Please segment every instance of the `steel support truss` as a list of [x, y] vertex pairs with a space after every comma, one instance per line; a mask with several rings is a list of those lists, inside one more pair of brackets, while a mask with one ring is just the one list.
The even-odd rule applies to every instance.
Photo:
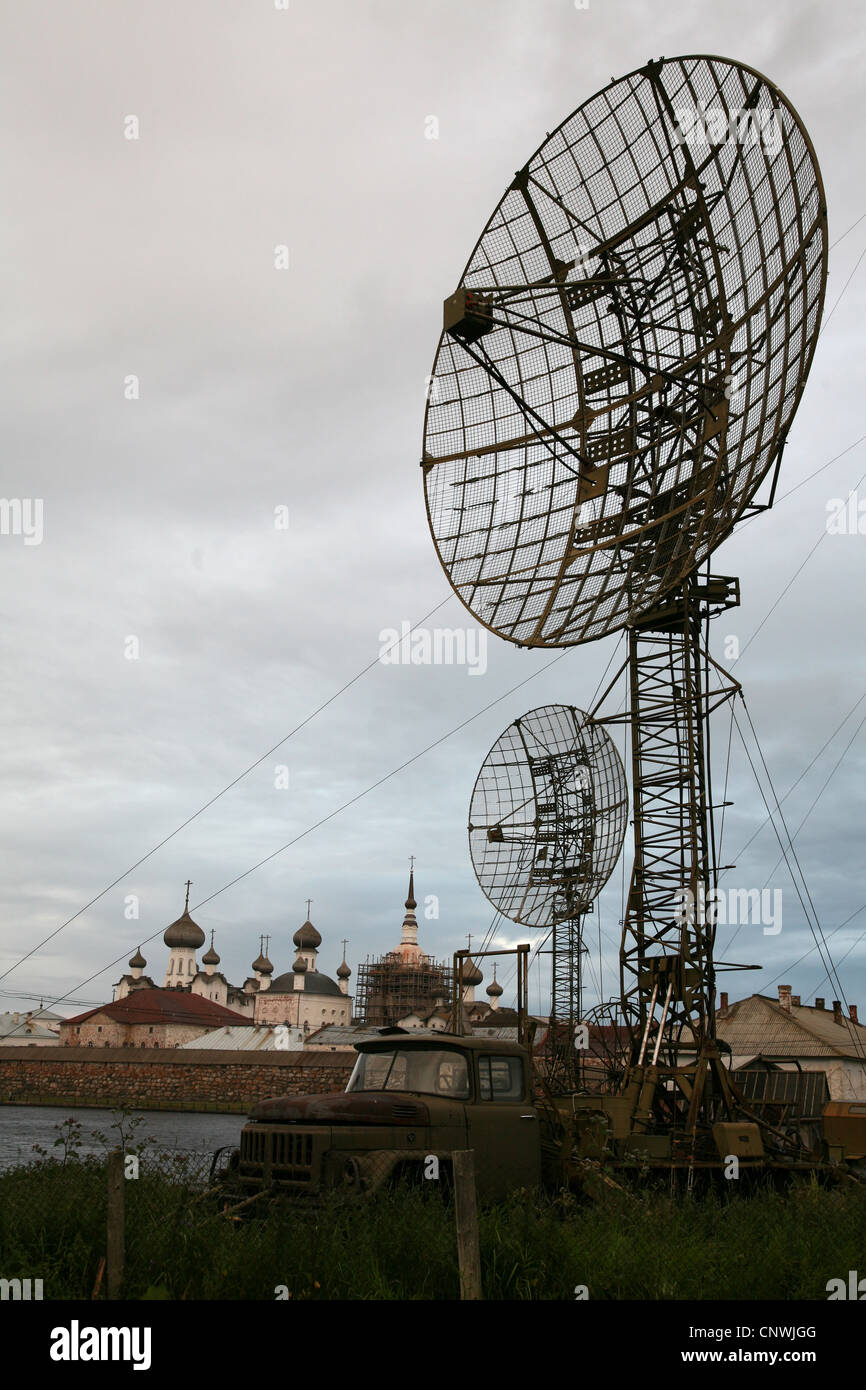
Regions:
[[579, 1084], [575, 1039], [581, 1011], [581, 961], [583, 916], [592, 909], [592, 903], [583, 900], [581, 886], [591, 879], [595, 837], [596, 809], [589, 766], [576, 762], [574, 754], [536, 758], [526, 749], [534, 790], [536, 818], [535, 842], [542, 845], [545, 859], [534, 861], [529, 884], [546, 882], [556, 887], [552, 902], [553, 923], [551, 934], [552, 970], [551, 1006], [546, 1053], [547, 1082], [552, 1092], [560, 1093], [571, 1091]]
[[[582, 1081], [581, 1052], [576, 1049], [577, 1031], [581, 1023], [582, 999], [582, 968], [581, 955], [584, 950], [582, 939], [584, 915], [554, 921], [551, 936], [552, 971], [551, 1007], [546, 1055], [548, 1084], [551, 1092], [565, 1094], [580, 1088]], [[585, 912], [593, 911], [590, 903]]]
[[715, 1041], [714, 897], [717, 875], [709, 751], [709, 716], [739, 693], [739, 684], [710, 657], [704, 639], [708, 617], [739, 603], [737, 580], [694, 577], [628, 630], [635, 857], [621, 945], [621, 1003], [632, 1041], [631, 1056], [623, 1081], [625, 1094], [632, 1098], [635, 1131], [654, 1129], [657, 1123], [690, 1134], [734, 1113], [735, 1101]]

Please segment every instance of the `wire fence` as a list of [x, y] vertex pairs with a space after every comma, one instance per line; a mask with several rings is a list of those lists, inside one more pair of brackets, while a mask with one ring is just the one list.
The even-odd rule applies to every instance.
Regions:
[[[369, 1297], [461, 1297], [481, 1296], [474, 1176], [469, 1171], [457, 1222], [453, 1155], [421, 1155], [418, 1165], [399, 1163], [389, 1152], [323, 1157], [309, 1140], [286, 1138], [284, 1129], [267, 1132], [265, 1147], [209, 1151], [161, 1145], [140, 1132], [146, 1121], [122, 1116], [105, 1135], [71, 1118], [59, 1126], [52, 1146], [34, 1145], [34, 1159], [0, 1174], [0, 1297], [24, 1297], [38, 1285], [38, 1297], [85, 1299], [122, 1297], [143, 1299]], [[433, 1261], [419, 1262], [420, 1240]]]
[[656, 1188], [600, 1183], [592, 1194], [520, 1180], [508, 1158], [473, 1153], [467, 1172], [465, 1150], [418, 1155], [413, 1166], [395, 1151], [308, 1153], [305, 1147], [270, 1144], [270, 1163], [250, 1146], [214, 1157], [199, 1150], [154, 1147], [132, 1134], [110, 1151], [82, 1154], [68, 1129], [57, 1148], [0, 1175], [0, 1298], [181, 1300], [188, 1299], [324, 1300], [601, 1299], [823, 1298], [827, 1280], [862, 1265], [862, 1232], [866, 1227], [866, 1190], [856, 1186], [825, 1190], [808, 1183], [790, 1190], [676, 1199]]

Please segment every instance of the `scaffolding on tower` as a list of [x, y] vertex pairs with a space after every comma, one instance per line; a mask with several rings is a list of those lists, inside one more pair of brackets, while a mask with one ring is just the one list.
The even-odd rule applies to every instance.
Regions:
[[411, 1014], [427, 1014], [437, 1006], [448, 1007], [453, 987], [453, 970], [451, 966], [428, 957], [423, 962], [416, 964], [406, 962], [398, 952], [392, 952], [375, 958], [368, 957], [359, 967], [356, 994], [356, 1021], [371, 1027], [393, 1026]]

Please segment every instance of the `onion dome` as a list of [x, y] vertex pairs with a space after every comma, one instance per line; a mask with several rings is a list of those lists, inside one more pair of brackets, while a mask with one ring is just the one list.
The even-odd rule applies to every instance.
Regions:
[[308, 968], [307, 963], [303, 957], [299, 956], [295, 961], [293, 967], [293, 973], [306, 973]]
[[471, 958], [467, 958], [464, 964], [463, 973], [463, 982], [464, 986], [474, 986], [480, 984], [483, 979], [483, 974]]
[[[341, 999], [345, 998], [339, 985], [329, 977], [317, 971], [307, 968], [305, 972], [301, 970], [299, 974], [303, 975], [304, 982], [303, 989], [307, 995], [321, 995]], [[295, 992], [295, 972], [287, 972], [274, 979], [270, 987], [269, 993], [274, 995], [283, 994], [291, 994]]]
[[336, 973], [338, 979], [348, 979], [352, 972], [345, 959], [344, 959], [338, 967]]
[[197, 950], [206, 942], [205, 934], [189, 915], [189, 897], [191, 881], [186, 882], [186, 895], [184, 912], [178, 919], [167, 928], [164, 934], [164, 942], [169, 948], [180, 947], [190, 947]]
[[412, 868], [410, 875], [408, 896], [405, 902], [405, 907], [408, 912], [413, 912], [417, 905], [414, 895], [414, 872]]
[[259, 956], [253, 963], [252, 969], [264, 975], [269, 975], [273, 973], [274, 967], [268, 958], [261, 952]]
[[134, 955], [130, 959], [128, 963], [130, 968], [134, 969], [136, 968], [141, 969], [145, 968], [147, 962], [142, 953], [140, 946]]
[[321, 935], [308, 919], [294, 935], [292, 939], [295, 946], [299, 949], [318, 949], [322, 941]]
[[179, 947], [190, 947], [198, 950], [206, 941], [205, 934], [190, 916], [188, 910], [185, 910], [181, 917], [169, 926], [164, 933], [164, 944], [170, 948]]
[[503, 993], [503, 988], [494, 977], [494, 979], [486, 990], [486, 994], [492, 998], [497, 998], [501, 997]]
[[211, 937], [211, 943], [209, 949], [202, 957], [203, 964], [217, 966], [220, 962], [220, 956], [215, 950], [213, 943], [213, 931]]

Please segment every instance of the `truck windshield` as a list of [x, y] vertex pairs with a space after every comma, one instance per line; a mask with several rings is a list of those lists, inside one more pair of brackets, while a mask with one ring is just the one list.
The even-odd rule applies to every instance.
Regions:
[[465, 1057], [457, 1051], [430, 1049], [397, 1049], [393, 1051], [360, 1053], [346, 1091], [405, 1091], [463, 1099], [469, 1098], [469, 1075]]

